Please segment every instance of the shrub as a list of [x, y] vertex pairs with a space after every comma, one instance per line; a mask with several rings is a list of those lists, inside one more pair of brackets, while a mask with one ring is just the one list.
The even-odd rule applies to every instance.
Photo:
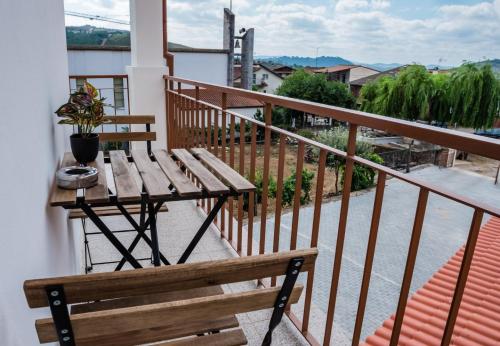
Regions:
[[314, 132], [308, 129], [301, 129], [297, 131], [297, 134], [301, 136], [309, 139], [313, 139], [315, 136]]
[[[374, 186], [375, 171], [373, 169], [360, 164], [355, 164], [354, 166], [353, 173], [351, 190], [354, 191], [362, 190]], [[375, 163], [382, 164], [384, 160], [378, 155], [374, 153], [367, 153], [360, 156]], [[342, 174], [341, 183], [344, 184], [344, 180], [345, 176], [344, 172], [345, 170], [345, 164], [342, 168]]]
[[[255, 179], [254, 186], [256, 187], [255, 194], [256, 195], [255, 200], [255, 205], [262, 203], [263, 179], [263, 170], [258, 170], [255, 175]], [[268, 198], [276, 198], [277, 184], [276, 179], [271, 175], [269, 175], [268, 184]], [[247, 192], [244, 195], [244, 204], [243, 209], [248, 211], [249, 196]], [[247, 180], [250, 180], [250, 176], [246, 175]], [[255, 216], [256, 212], [257, 208], [255, 208]]]
[[[347, 150], [348, 134], [348, 130], [344, 128], [338, 127], [331, 130], [324, 131], [317, 135], [316, 140], [321, 143], [325, 144], [345, 152]], [[352, 190], [355, 191], [373, 186], [375, 173], [373, 169], [356, 164], [353, 171]], [[341, 183], [344, 184], [344, 178], [345, 158], [331, 154], [328, 154], [327, 159], [327, 166], [334, 170], [336, 176], [335, 189], [338, 194], [338, 178], [341, 177]], [[358, 139], [356, 142], [356, 155], [360, 156], [377, 163], [383, 163], [383, 159], [373, 152], [373, 146], [368, 142]]]
[[[282, 206], [292, 206], [295, 193], [296, 175], [295, 171], [292, 171], [291, 175], [284, 181], [283, 187], [283, 191]], [[310, 171], [306, 169], [303, 169], [302, 174], [301, 193], [300, 204], [303, 205], [310, 201], [311, 201], [310, 193], [312, 186], [314, 176], [314, 172]]]

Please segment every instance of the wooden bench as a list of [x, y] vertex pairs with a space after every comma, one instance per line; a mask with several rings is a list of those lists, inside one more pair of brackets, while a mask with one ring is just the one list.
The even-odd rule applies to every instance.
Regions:
[[[30, 308], [50, 307], [53, 317], [36, 320], [35, 325], [40, 343], [59, 341], [61, 345], [133, 345], [160, 342], [164, 345], [217, 345], [222, 346], [245, 345], [247, 341], [243, 331], [239, 328], [235, 314], [270, 308], [274, 309], [263, 345], [270, 345], [272, 332], [279, 323], [287, 305], [297, 303], [304, 286], [295, 283], [299, 272], [312, 270], [317, 254], [317, 249], [306, 249], [273, 254], [126, 271], [30, 280], [24, 282], [24, 291]], [[250, 290], [246, 292], [224, 294], [219, 285], [272, 277], [286, 275], [282, 286]], [[71, 304], [77, 304], [72, 306], [71, 315], [67, 307]]]

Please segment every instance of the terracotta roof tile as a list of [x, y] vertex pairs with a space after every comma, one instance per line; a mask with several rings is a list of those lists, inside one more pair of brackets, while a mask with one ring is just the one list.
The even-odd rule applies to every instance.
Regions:
[[[463, 346], [476, 345], [500, 345], [500, 265], [498, 265], [500, 258], [500, 218], [491, 218], [482, 228], [480, 232], [453, 334], [451, 345]], [[430, 280], [410, 298], [405, 311], [399, 345], [440, 345], [455, 287], [464, 251], [464, 246], [442, 267], [436, 272]], [[361, 345], [374, 346], [388, 345], [390, 340], [395, 316], [393, 315]]]

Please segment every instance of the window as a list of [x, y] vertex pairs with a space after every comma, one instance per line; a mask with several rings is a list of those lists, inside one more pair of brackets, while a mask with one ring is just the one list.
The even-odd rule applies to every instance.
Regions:
[[253, 75], [253, 79], [252, 83], [255, 84], [257, 84], [256, 81], [257, 78], [255, 72]]
[[263, 79], [266, 80], [270, 77], [269, 76], [268, 74], [263, 74]]
[[114, 106], [117, 108], [123, 108], [125, 107], [124, 100], [124, 89], [123, 78], [113, 78], [114, 99]]
[[84, 82], [87, 80], [84, 78], [77, 78], [76, 81], [76, 91], [78, 91], [83, 88], [84, 84]]

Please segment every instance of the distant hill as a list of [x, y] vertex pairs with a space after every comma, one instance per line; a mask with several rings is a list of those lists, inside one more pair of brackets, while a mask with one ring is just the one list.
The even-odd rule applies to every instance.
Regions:
[[476, 65], [481, 66], [488, 65], [488, 64], [492, 66], [492, 68], [495, 73], [500, 75], [500, 59], [489, 59], [491, 60], [487, 60], [475, 63]]
[[398, 67], [403, 66], [403, 64], [397, 63], [379, 63], [369, 64], [361, 63], [357, 63], [357, 64], [371, 68], [382, 72], [386, 71], [391, 70]]
[[[105, 47], [130, 47], [130, 31], [106, 28], [99, 28], [88, 25], [83, 26], [70, 26], [66, 27], [66, 37], [68, 46], [79, 47], [91, 46], [94, 47], [98, 46]], [[169, 42], [169, 48], [190, 48], [184, 45]]]
[[287, 56], [255, 56], [256, 60], [258, 60], [295, 67], [304, 67], [308, 66], [315, 67], [326, 67], [338, 65], [350, 65], [353, 63], [351, 61], [341, 58], [342, 57], [323, 56], [317, 58], [311, 57]]
[[99, 28], [89, 25], [77, 27], [72, 26], [66, 27], [66, 37], [68, 46], [130, 46], [130, 32], [125, 30], [112, 29], [106, 28]]

